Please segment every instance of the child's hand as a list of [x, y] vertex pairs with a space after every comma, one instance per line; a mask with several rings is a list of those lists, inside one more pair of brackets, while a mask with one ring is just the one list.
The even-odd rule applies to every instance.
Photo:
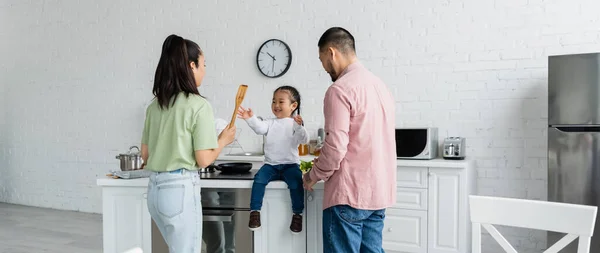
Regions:
[[299, 115], [298, 115], [294, 116], [294, 118], [295, 122], [299, 125], [302, 125], [303, 124], [303, 120], [301, 116]]
[[245, 119], [251, 118], [254, 115], [251, 109], [249, 108], [247, 108], [247, 109], [240, 106], [237, 112], [238, 118]]

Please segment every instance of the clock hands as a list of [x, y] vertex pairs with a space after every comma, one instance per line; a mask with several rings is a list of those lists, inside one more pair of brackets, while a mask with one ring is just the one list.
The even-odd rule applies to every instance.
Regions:
[[274, 74], [274, 64], [276, 60], [274, 56], [273, 56], [269, 53], [267, 51], [267, 53], [272, 59], [273, 60], [272, 65], [272, 71]]
[[[257, 56], [257, 64], [261, 73], [265, 76], [274, 78], [282, 75], [287, 71], [290, 66], [292, 57], [290, 49], [284, 42], [276, 39], [270, 39], [263, 43], [259, 49], [259, 52]], [[271, 70], [268, 70], [268, 58], [265, 58], [265, 54], [266, 55], [271, 58]], [[277, 62], [277, 58], [276, 54], [280, 54], [279, 56], [283, 61], [280, 63]], [[278, 64], [277, 69], [279, 70], [275, 73], [275, 66], [276, 62]], [[271, 50], [273, 53], [272, 55]]]

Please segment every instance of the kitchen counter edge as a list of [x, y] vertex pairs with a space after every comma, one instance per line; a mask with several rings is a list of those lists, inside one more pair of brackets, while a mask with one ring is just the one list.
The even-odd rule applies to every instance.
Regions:
[[[473, 161], [468, 159], [460, 160], [448, 160], [440, 158], [428, 160], [408, 159], [397, 159], [396, 162], [397, 166], [404, 167], [424, 167], [447, 168], [461, 168], [473, 166]], [[233, 161], [256, 162], [264, 162], [264, 156], [240, 156], [222, 155], [217, 158], [217, 161], [223, 162], [226, 161]], [[311, 161], [317, 157], [310, 155], [306, 156], [301, 156], [299, 157], [301, 161]]]
[[[446, 168], [463, 168], [473, 166], [473, 160], [456, 160], [434, 159], [432, 160], [397, 160], [397, 166], [402, 167], [423, 167]], [[109, 187], [147, 187], [148, 183], [148, 178], [128, 179], [115, 179], [104, 177], [106, 178], [98, 178], [96, 182], [98, 186]], [[202, 188], [252, 188], [253, 180], [235, 180], [213, 179], [202, 179]], [[217, 159], [219, 161], [236, 161], [261, 162], [264, 160], [264, 156], [247, 157], [249, 156], [222, 156]], [[282, 181], [270, 182], [267, 188], [272, 189], [287, 189], [287, 185]], [[314, 156], [301, 156], [299, 160], [308, 161], [312, 160]], [[321, 180], [315, 187], [315, 189], [323, 189], [323, 183]]]

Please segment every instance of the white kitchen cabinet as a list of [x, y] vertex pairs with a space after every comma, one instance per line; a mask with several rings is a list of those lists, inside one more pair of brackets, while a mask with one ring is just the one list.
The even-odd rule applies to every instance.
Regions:
[[403, 167], [398, 167], [396, 179], [397, 187], [412, 188], [427, 188], [428, 184], [427, 175], [427, 167], [409, 166], [401, 166]]
[[103, 204], [103, 245], [104, 253], [121, 253], [133, 248], [138, 247], [142, 248], [143, 252], [151, 252], [152, 248], [151, 223], [151, 218], [147, 209], [146, 198], [146, 188], [142, 187], [104, 187], [102, 192]]
[[[425, 161], [414, 161], [398, 160], [397, 183], [397, 196], [396, 203], [386, 210], [383, 233], [383, 247], [386, 253], [470, 253], [470, 225], [468, 210], [468, 194], [474, 194], [475, 187], [475, 172], [471, 161], [447, 161], [439, 159]], [[317, 190], [307, 193], [306, 204], [307, 253], [321, 253], [323, 248], [322, 235], [322, 212], [323, 190]]]
[[290, 194], [288, 189], [270, 189], [266, 191], [261, 212], [261, 229], [254, 232], [254, 238], [255, 252], [266, 253], [278, 253], [282, 252], [291, 253], [306, 253], [306, 219], [307, 215], [304, 213], [303, 229], [301, 233], [297, 234], [292, 234], [289, 227], [291, 222], [292, 214], [291, 201]]
[[[475, 171], [471, 161], [448, 161], [437, 159], [424, 161], [397, 160], [397, 199], [395, 204], [387, 209], [383, 232], [383, 247], [387, 253], [470, 253], [471, 238], [468, 204], [468, 195], [475, 193]], [[254, 253], [322, 253], [323, 247], [322, 225], [323, 197], [322, 184], [311, 192], [306, 192], [306, 196], [303, 231], [295, 236], [289, 229], [292, 214], [289, 190], [278, 182], [273, 182], [266, 192], [261, 213], [262, 229], [254, 232]], [[156, 253], [167, 252], [152, 245], [152, 225], [151, 218], [147, 210], [146, 197], [148, 179], [127, 179], [98, 179], [98, 185], [102, 187], [103, 211], [103, 245], [105, 253], [121, 253], [131, 248], [140, 247], [144, 253]], [[251, 188], [252, 181], [226, 180], [207, 180], [202, 183], [204, 188]], [[161, 239], [157, 232], [154, 239], [156, 244]]]
[[305, 217], [306, 227], [307, 253], [323, 253], [323, 247], [322, 223], [323, 215], [323, 189], [316, 189], [312, 192], [308, 191], [306, 193], [306, 200], [305, 210], [306, 219]]
[[391, 208], [386, 210], [386, 216], [382, 236], [383, 234], [383, 247], [385, 252], [394, 253], [406, 252], [415, 253], [427, 253], [427, 211], [408, 210]]
[[392, 207], [387, 209], [383, 232], [383, 247], [386, 252], [395, 253], [427, 253], [427, 222], [428, 214], [427, 210], [428, 206], [427, 196], [428, 186], [428, 168], [416, 166], [404, 166], [397, 169], [397, 179], [396, 202]]
[[394, 208], [415, 210], [421, 210], [426, 211], [428, 206], [427, 199], [427, 189], [404, 188], [398, 187], [396, 193], [397, 193], [396, 198], [396, 203], [391, 207]]
[[[407, 210], [391, 208], [386, 210], [386, 215], [383, 233], [383, 247], [386, 252], [394, 253], [396, 252], [427, 253], [427, 212], [422, 210]], [[322, 189], [307, 193], [306, 202], [306, 216], [310, 218], [306, 222], [307, 236], [307, 252], [322, 253], [323, 249], [322, 221], [323, 193]]]
[[398, 161], [397, 192], [397, 200], [394, 206], [387, 209], [383, 239], [383, 248], [388, 252], [464, 253], [470, 252], [470, 225], [468, 210], [468, 195], [475, 193], [475, 172], [471, 161], [448, 161], [438, 159], [429, 161]]
[[429, 192], [428, 196], [429, 200], [428, 219], [428, 243], [429, 253], [457, 253], [470, 252], [470, 224], [468, 212], [468, 195], [473, 194], [474, 178], [469, 174], [467, 169], [447, 168], [429, 168]]

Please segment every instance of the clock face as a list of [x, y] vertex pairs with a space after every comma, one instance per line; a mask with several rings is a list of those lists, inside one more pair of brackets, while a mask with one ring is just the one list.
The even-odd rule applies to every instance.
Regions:
[[257, 66], [260, 72], [264, 75], [268, 77], [274, 78], [279, 77], [285, 74], [288, 70], [291, 64], [292, 58], [292, 54], [290, 49], [288, 45], [282, 41], [277, 39], [270, 39], [262, 44], [258, 51], [257, 56]]

